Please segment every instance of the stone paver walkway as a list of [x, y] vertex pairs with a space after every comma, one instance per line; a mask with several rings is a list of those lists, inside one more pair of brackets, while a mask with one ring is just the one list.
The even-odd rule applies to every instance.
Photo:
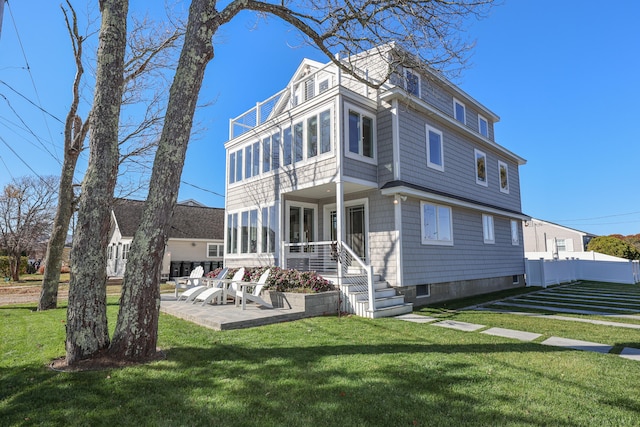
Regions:
[[[627, 323], [612, 321], [619, 317], [634, 320], [640, 320], [636, 310], [637, 303], [640, 299], [640, 293], [633, 289], [618, 293], [612, 291], [570, 286], [547, 289], [529, 294], [505, 299], [467, 308], [467, 310], [489, 311], [567, 321], [579, 322], [610, 327], [640, 330], [640, 323]], [[409, 314], [397, 317], [400, 319], [420, 323], [428, 323], [437, 326], [467, 332], [477, 331], [483, 334], [530, 342], [535, 341], [543, 345], [576, 350], [588, 351], [609, 355], [615, 346], [607, 344], [550, 336], [545, 337], [538, 333], [508, 329], [452, 320], [442, 320], [432, 317]], [[623, 358], [640, 362], [640, 348], [624, 347], [618, 355]], [[559, 314], [544, 314], [527, 311], [536, 310], [596, 316], [605, 316], [613, 320], [606, 320], [566, 316]]]

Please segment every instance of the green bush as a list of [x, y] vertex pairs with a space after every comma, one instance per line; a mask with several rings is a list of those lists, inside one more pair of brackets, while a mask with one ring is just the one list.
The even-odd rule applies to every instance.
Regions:
[[[10, 265], [8, 256], [0, 256], [0, 274], [4, 277], [10, 277]], [[21, 257], [20, 262], [20, 266], [19, 273], [24, 275], [27, 271], [28, 261], [27, 257]]]
[[593, 251], [613, 256], [634, 260], [640, 259], [640, 252], [632, 245], [614, 236], [601, 236], [595, 238], [590, 241], [587, 247], [587, 251]]

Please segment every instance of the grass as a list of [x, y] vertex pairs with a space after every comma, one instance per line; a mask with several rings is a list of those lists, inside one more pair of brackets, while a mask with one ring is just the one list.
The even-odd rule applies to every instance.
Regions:
[[[38, 313], [29, 305], [0, 307], [0, 425], [33, 425], [274, 426], [309, 426], [324, 425], [357, 426], [447, 425], [580, 426], [635, 426], [640, 424], [640, 392], [637, 387], [640, 363], [615, 356], [555, 348], [476, 333], [468, 333], [392, 319], [371, 320], [355, 317], [322, 317], [236, 331], [212, 331], [163, 314], [160, 319], [159, 344], [166, 352], [166, 360], [117, 370], [63, 374], [46, 368], [49, 361], [64, 354], [65, 309]], [[640, 343], [640, 334], [635, 330], [599, 329], [589, 325], [497, 313], [448, 310], [437, 315], [494, 326], [509, 326], [570, 338], [598, 340], [608, 334], [618, 342]], [[109, 298], [110, 327], [114, 326], [117, 309], [116, 298]]]

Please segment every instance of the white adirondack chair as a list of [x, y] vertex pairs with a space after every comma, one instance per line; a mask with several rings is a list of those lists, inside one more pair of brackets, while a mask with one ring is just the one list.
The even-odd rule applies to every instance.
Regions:
[[[229, 295], [236, 297], [236, 304], [240, 299], [242, 302], [242, 308], [245, 309], [245, 305], [247, 300], [258, 304], [268, 308], [273, 308], [272, 304], [269, 303], [260, 297], [260, 294], [267, 280], [270, 273], [270, 269], [267, 269], [259, 278], [258, 282], [254, 283], [254, 288], [253, 292], [249, 293], [237, 288], [240, 286], [236, 286], [234, 290], [229, 290]], [[234, 283], [233, 285], [238, 285]]]
[[178, 297], [177, 301], [180, 301], [184, 299], [185, 303], [191, 301], [197, 297], [201, 293], [210, 288], [221, 288], [221, 280], [225, 279], [229, 269], [227, 268], [223, 268], [214, 279], [201, 279], [204, 281], [208, 280], [212, 280], [211, 286], [208, 284], [196, 286], [186, 290]]
[[[226, 289], [222, 287], [218, 287], [214, 288], [209, 288], [205, 290], [198, 295], [193, 299], [193, 303], [202, 301], [203, 306], [211, 302], [214, 298], [221, 297], [225, 294]], [[229, 289], [236, 282], [242, 281], [244, 275], [245, 269], [241, 267], [234, 275], [231, 280], [231, 284], [225, 283], [225, 284]]]
[[188, 277], [184, 277], [174, 278], [175, 288], [175, 295], [177, 299], [178, 293], [179, 289], [188, 289], [192, 287], [198, 286], [202, 277], [204, 273], [204, 269], [201, 265], [192, 270], [190, 275]]

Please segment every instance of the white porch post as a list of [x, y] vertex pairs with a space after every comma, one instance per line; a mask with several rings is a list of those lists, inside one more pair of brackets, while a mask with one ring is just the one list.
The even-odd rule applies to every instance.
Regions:
[[[336, 182], [336, 227], [337, 235], [336, 237], [339, 243], [340, 244], [345, 241], [344, 218], [344, 195], [343, 184], [340, 180]], [[338, 265], [337, 269], [338, 281], [339, 285], [342, 285], [342, 277], [343, 273], [342, 258], [338, 255]]]

